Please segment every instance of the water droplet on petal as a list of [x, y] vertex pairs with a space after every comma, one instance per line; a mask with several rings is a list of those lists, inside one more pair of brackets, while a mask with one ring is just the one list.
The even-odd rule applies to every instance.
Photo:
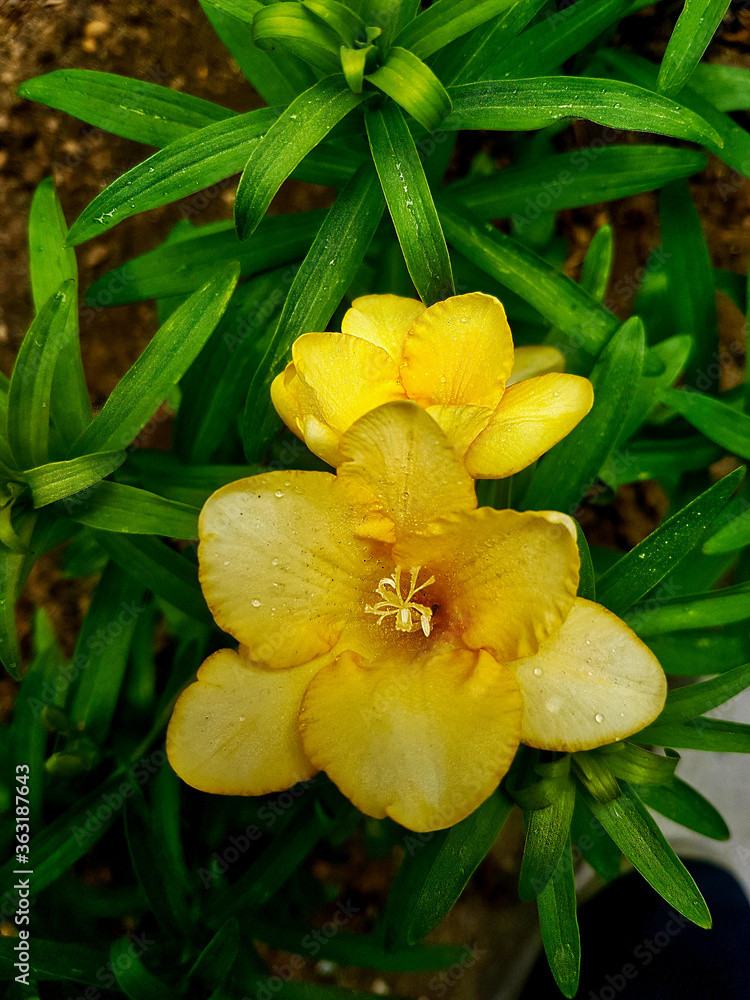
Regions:
[[228, 560], [226, 561], [224, 561], [224, 566], [228, 566], [230, 564]]
[[590, 645], [591, 643], [591, 641], [590, 640], [586, 640], [586, 645]]
[[284, 495], [283, 491], [279, 490], [278, 490], [276, 491], [275, 492], [275, 496], [278, 498], [280, 498], [284, 496]]
[[598, 723], [602, 723], [604, 718], [602, 714], [598, 712], [595, 716], [595, 721]]
[[278, 560], [277, 558], [273, 558], [271, 562], [271, 566], [275, 567], [278, 566]]
[[259, 600], [255, 599], [251, 602], [253, 607], [257, 608], [261, 606], [261, 602]]
[[538, 677], [542, 676], [542, 669], [538, 667], [533, 669], [534, 675]]
[[246, 717], [244, 716], [239, 716], [239, 721], [240, 723], [244, 722]]

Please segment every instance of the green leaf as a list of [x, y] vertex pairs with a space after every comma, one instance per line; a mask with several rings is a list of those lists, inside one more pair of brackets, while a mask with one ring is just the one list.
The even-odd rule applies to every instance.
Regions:
[[750, 683], [750, 662], [711, 679], [700, 683], [692, 683], [672, 690], [668, 693], [666, 704], [659, 716], [651, 724], [650, 728], [686, 722], [717, 707], [746, 689]]
[[616, 778], [648, 785], [664, 784], [672, 780], [675, 769], [680, 759], [678, 754], [668, 750], [665, 755], [657, 754], [631, 743], [624, 742], [601, 748], [600, 753], [604, 758], [609, 769]]
[[619, 429], [626, 418], [634, 388], [642, 371], [645, 339], [642, 323], [637, 316], [623, 324], [602, 353], [590, 376], [594, 389], [594, 403], [591, 411], [572, 432], [542, 459], [523, 499], [525, 509], [548, 510], [550, 505], [569, 513], [577, 509], [598, 472], [614, 447]]
[[611, 881], [620, 875], [622, 857], [621, 852], [585, 804], [581, 796], [577, 794], [571, 829], [573, 850], [578, 851], [604, 881]]
[[706, 717], [698, 717], [686, 723], [663, 726], [649, 727], [638, 734], [638, 739], [654, 745], [721, 753], [750, 753], [750, 725]]
[[494, 17], [491, 23], [485, 23], [438, 52], [432, 62], [433, 69], [446, 86], [479, 80], [494, 61], [517, 37], [520, 33], [546, 4], [546, 0], [517, 0]]
[[713, 485], [697, 498], [676, 513], [621, 559], [599, 579], [597, 587], [597, 600], [619, 617], [654, 587], [689, 554], [711, 524], [728, 502], [744, 477], [744, 469], [738, 469]]
[[68, 497], [57, 505], [60, 514], [93, 528], [109, 531], [143, 535], [153, 534], [183, 539], [197, 539], [199, 509], [128, 485], [108, 481], [98, 483], [80, 493]]
[[242, 412], [249, 385], [267, 346], [269, 332], [273, 329], [295, 271], [289, 267], [265, 273], [237, 289], [213, 334], [181, 382], [181, 398], [173, 433], [174, 449], [178, 456], [189, 464], [209, 462], [214, 454], [235, 431], [238, 413]]
[[585, 792], [582, 793], [589, 808], [621, 850], [643, 876], [670, 905], [700, 927], [711, 928], [711, 918], [705, 902], [693, 879], [677, 857], [634, 790], [623, 782], [622, 796], [606, 803], [599, 803]]
[[646, 606], [642, 608], [635, 606], [627, 615], [626, 621], [642, 638], [669, 632], [711, 627], [750, 619], [750, 582], [700, 594], [696, 594], [686, 598], [679, 598], [661, 601], [657, 607]]
[[686, 372], [686, 382], [705, 391], [717, 385], [719, 365], [715, 364], [719, 346], [714, 284], [710, 258], [700, 218], [691, 196], [687, 181], [673, 181], [665, 187], [660, 197], [660, 212], [665, 272], [668, 282], [668, 291], [675, 332], [691, 334], [694, 346]]
[[[18, 680], [20, 676], [21, 664], [21, 655], [16, 623], [16, 601], [25, 578], [25, 573], [30, 567], [27, 553], [23, 551], [11, 551], [5, 546], [0, 546], [0, 660], [11, 677]], [[14, 527], [22, 545], [30, 545], [35, 524], [36, 515], [29, 513], [16, 520]]]
[[690, 829], [716, 840], [727, 840], [730, 836], [730, 831], [721, 815], [712, 804], [688, 784], [675, 776], [670, 784], [662, 785], [634, 785], [635, 790], [646, 806], [666, 817]]
[[[235, 205], [235, 222], [239, 238], [244, 241], [254, 232], [279, 188], [306, 154], [322, 141], [334, 126], [363, 100], [364, 95], [353, 94], [342, 73], [338, 73], [320, 81], [293, 101], [281, 114], [268, 130], [262, 141], [253, 148], [239, 183]], [[264, 8], [273, 14], [275, 8]]]
[[706, 144], [711, 143], [721, 145], [721, 138], [710, 124], [692, 111], [649, 90], [629, 84], [603, 79], [580, 77], [549, 76], [541, 78], [502, 80], [490, 80], [451, 87], [448, 92], [453, 102], [453, 110], [441, 126], [446, 130], [473, 129], [520, 130], [539, 129], [567, 118], [586, 119], [612, 128], [656, 133]]
[[707, 100], [721, 112], [730, 112], [750, 109], [750, 69], [741, 67], [708, 63], [702, 63], [696, 66], [689, 80], [689, 85], [692, 91]]
[[518, 215], [521, 226], [535, 220], [541, 211], [558, 211], [611, 200], [657, 189], [674, 179], [689, 176], [705, 168], [706, 158], [702, 152], [655, 145], [631, 146], [614, 145], [555, 154], [508, 167], [494, 173], [491, 177], [451, 186], [447, 191], [480, 218], [498, 219]]
[[8, 439], [15, 462], [19, 468], [30, 468], [45, 464], [48, 459], [50, 400], [56, 362], [67, 338], [69, 315], [75, 304], [75, 282], [67, 279], [47, 300], [37, 314], [23, 340], [15, 362], [8, 392]]
[[290, 53], [276, 50], [272, 55], [261, 50], [254, 44], [250, 27], [238, 19], [240, 5], [252, 15], [261, 6], [257, 0], [199, 0], [202, 9], [221, 40], [238, 64], [243, 74], [268, 104], [287, 104], [315, 82], [315, 74], [311, 67]]
[[208, 101], [150, 82], [98, 71], [79, 69], [60, 69], [25, 82], [18, 89], [19, 95], [72, 115], [94, 126], [135, 141], [161, 147], [187, 136], [195, 130], [233, 116], [234, 112]]
[[395, 41], [395, 45], [411, 50], [419, 59], [425, 59], [456, 39], [501, 13], [514, 4], [515, 0], [437, 0], [428, 10], [422, 13], [401, 30]]
[[570, 838], [568, 837], [561, 853], [555, 873], [537, 899], [542, 940], [550, 969], [560, 990], [566, 998], [575, 997], [578, 987], [581, 951], [577, 914], [576, 894]]
[[389, 52], [385, 63], [376, 70], [366, 76], [367, 80], [381, 90], [398, 104], [430, 133], [436, 131], [451, 111], [451, 99], [443, 86], [430, 68], [406, 48], [394, 47]]
[[254, 43], [261, 49], [268, 50], [277, 45], [288, 52], [311, 65], [314, 69], [323, 74], [335, 73], [339, 68], [339, 40], [334, 32], [318, 20], [299, 3], [281, 2], [261, 8], [254, 17], [252, 27]]
[[714, 285], [716, 290], [727, 296], [737, 307], [743, 313], [747, 311], [747, 280], [745, 275], [718, 268], [713, 268]]
[[107, 737], [117, 705], [128, 662], [128, 656], [136, 622], [145, 609], [143, 583], [135, 579], [114, 563], [108, 563], [97, 586], [79, 634], [71, 664], [71, 671], [76, 684], [69, 712], [71, 721], [85, 730], [85, 735], [101, 746]]
[[324, 330], [349, 285], [360, 267], [382, 215], [382, 199], [374, 170], [369, 165], [363, 166], [339, 196], [319, 232], [288, 293], [280, 319], [248, 390], [243, 425], [243, 438], [247, 457], [261, 455], [277, 423], [269, 398], [271, 383], [288, 361], [293, 342], [302, 334], [314, 330]]
[[413, 140], [400, 108], [395, 103], [388, 103], [383, 107], [367, 111], [365, 122], [373, 158], [409, 273], [419, 295], [427, 306], [454, 294], [453, 277], [449, 255], [430, 189]]
[[392, 44], [394, 39], [420, 12], [421, 0], [362, 0], [360, 13], [366, 24], [382, 27], [383, 34], [377, 40], [381, 53], [386, 53]]
[[658, 76], [658, 89], [665, 94], [672, 95], [678, 93], [689, 79], [709, 44], [730, 5], [730, 0], [685, 0], [685, 4], [672, 33], [661, 63]]
[[729, 452], [745, 458], [750, 458], [750, 415], [739, 412], [736, 408], [728, 405], [720, 399], [715, 399], [696, 391], [665, 388], [659, 392], [658, 399], [679, 414], [711, 440]]
[[461, 206], [456, 205], [442, 197], [438, 203], [440, 218], [449, 243], [481, 269], [527, 301], [547, 319], [565, 331], [574, 342], [596, 355], [619, 327], [619, 320], [608, 310], [601, 306], [574, 282], [520, 243], [494, 229], [491, 224], [477, 221]]
[[110, 960], [108, 964], [121, 990], [131, 1000], [161, 1000], [171, 992], [166, 983], [156, 977], [147, 969], [142, 960], [143, 946], [136, 938], [132, 940], [127, 936], [113, 941], [110, 950]]
[[[109, 961], [108, 953], [102, 948], [95, 948], [65, 941], [55, 941], [41, 938], [34, 935], [34, 951], [29, 953], [29, 962], [34, 979], [45, 981], [50, 980], [57, 982], [75, 982], [101, 987], [102, 981], [98, 975]], [[13, 937], [0, 937], [0, 979], [12, 981], [18, 973], [18, 952], [16, 948], [19, 939]]]
[[367, 39], [365, 23], [356, 12], [336, 0], [302, 0], [302, 4], [338, 35], [340, 41], [346, 45], [352, 45], [357, 41], [363, 42]]
[[[236, 958], [241, 946], [241, 937], [239, 925], [234, 917], [224, 922], [216, 933], [202, 950], [185, 978], [189, 981], [197, 978], [205, 981], [208, 985], [221, 982], [226, 978]], [[243, 921], [243, 930], [247, 931], [247, 924]]]
[[134, 872], [157, 922], [172, 941], [179, 941], [188, 937], [193, 929], [192, 917], [179, 872], [173, 871], [170, 856], [163, 846], [161, 832], [155, 829], [142, 796], [137, 795], [126, 803], [124, 812], [126, 838]]
[[[720, 137], [721, 142], [717, 143], [713, 138], [707, 137], [703, 145], [733, 169], [746, 176], [750, 173], [750, 134], [727, 115], [720, 112], [708, 101], [686, 86], [680, 91], [680, 103], [702, 118]], [[630, 80], [643, 88], [654, 89], [657, 79], [657, 68], [647, 60], [623, 50], [608, 48], [597, 52], [597, 73], [601, 64], [603, 71]]]
[[120, 450], [84, 455], [74, 459], [47, 464], [24, 471], [21, 475], [30, 490], [34, 508], [38, 508], [75, 494], [99, 482], [122, 465], [128, 454], [124, 451]]
[[[31, 278], [35, 309], [39, 312], [52, 294], [58, 290], [62, 282], [70, 280], [77, 282], [77, 267], [74, 252], [66, 247], [67, 228], [52, 178], [47, 178], [40, 183], [33, 197], [29, 222], [29, 246]], [[52, 419], [66, 448], [71, 444], [91, 420], [92, 413], [80, 352], [77, 309], [70, 309], [63, 343], [59, 352], [54, 374], [50, 402]]]
[[80, 453], [99, 451], [126, 446], [135, 438], [196, 357], [217, 324], [231, 296], [237, 281], [239, 269], [235, 262], [221, 268], [218, 273], [176, 310], [160, 328], [141, 355], [119, 382], [95, 419], [76, 442], [76, 450]]
[[94, 534], [101, 547], [124, 569], [137, 580], [147, 581], [149, 590], [202, 624], [213, 625], [213, 619], [205, 603], [198, 581], [197, 566], [163, 542], [156, 538], [145, 536], [128, 537], [112, 532], [95, 530]]
[[[141, 449], [132, 453], [127, 464], [118, 475], [118, 480], [200, 508], [211, 493], [228, 483], [262, 472], [261, 466], [235, 465], [213, 465], [185, 466], [171, 453], [147, 449]], [[300, 443], [300, 451], [305, 447]]]
[[569, 775], [562, 783], [560, 792], [546, 808], [524, 811], [526, 830], [525, 848], [519, 878], [519, 896], [523, 901], [539, 897], [554, 876], [564, 850], [569, 847], [570, 827], [576, 795], [576, 787], [573, 777]]
[[[643, 374], [636, 387], [630, 409], [618, 439], [618, 448], [623, 444], [638, 430], [654, 407], [656, 394], [663, 388], [671, 386], [682, 371], [692, 348], [692, 339], [686, 335], [679, 335], [663, 340], [649, 348], [645, 357]], [[679, 450], [673, 446], [673, 452]]]
[[241, 276], [247, 276], [293, 261], [306, 253], [326, 214], [321, 210], [263, 219], [252, 239], [242, 244], [237, 238], [233, 222], [219, 222], [199, 227], [177, 241], [167, 243], [104, 275], [89, 288], [87, 295], [90, 317], [96, 314], [95, 309], [140, 301], [144, 299], [179, 296], [192, 292], [214, 276], [218, 267], [233, 260], [239, 262]]
[[701, 676], [731, 669], [750, 660], [750, 635], [744, 622], [733, 625], [707, 629], [694, 630], [650, 637], [646, 641], [667, 674], [682, 676]]
[[577, 595], [585, 599], [592, 601], [596, 601], [595, 584], [595, 574], [590, 551], [587, 541], [580, 524], [576, 521], [577, 542], [581, 561], [578, 590]]
[[[665, 440], [638, 440], [616, 448], [599, 470], [599, 477], [615, 491], [622, 484], [650, 479], [659, 479], [682, 475], [685, 471], [696, 471], [703, 470], [722, 457], [722, 451], [701, 435], [695, 435], [691, 437]], [[634, 397], [639, 396], [637, 387]], [[648, 380], [641, 378], [640, 384]]]
[[394, 950], [414, 944], [432, 931], [454, 905], [475, 870], [493, 845], [504, 825], [513, 806], [513, 800], [503, 791], [499, 789], [470, 816], [450, 828], [427, 834], [406, 835], [404, 842], [406, 853], [396, 876], [387, 905], [384, 926], [384, 940], [387, 950]]
[[722, 527], [705, 542], [702, 548], [703, 553], [710, 555], [737, 551], [750, 543], [750, 507], [746, 507], [727, 524]]

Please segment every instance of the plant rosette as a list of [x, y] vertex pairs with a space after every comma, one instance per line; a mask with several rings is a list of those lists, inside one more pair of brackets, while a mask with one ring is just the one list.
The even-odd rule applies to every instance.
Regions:
[[193, 787], [218, 794], [258, 795], [287, 788], [321, 770], [366, 815], [393, 819], [416, 832], [447, 828], [470, 814], [491, 794], [506, 773], [520, 743], [548, 750], [579, 751], [618, 741], [642, 729], [660, 713], [666, 697], [666, 678], [657, 659], [624, 623], [605, 608], [576, 596], [580, 563], [574, 522], [565, 514], [478, 508], [473, 480], [438, 424], [417, 403], [401, 400], [370, 410], [341, 435], [338, 473], [273, 471], [225, 485], [209, 498], [200, 516], [200, 582], [216, 622], [240, 642], [239, 650], [223, 649], [208, 658], [177, 702], [168, 730], [167, 753], [176, 772]]
[[342, 320], [342, 332], [306, 333], [294, 341], [291, 364], [272, 382], [272, 401], [283, 421], [319, 457], [336, 468], [342, 462], [341, 437], [360, 416], [383, 403], [400, 399], [413, 399], [439, 424], [473, 478], [506, 478], [531, 464], [568, 434], [592, 408], [594, 391], [588, 379], [562, 372], [564, 356], [550, 345], [515, 348], [503, 305], [491, 295], [475, 292], [451, 297], [426, 308], [421, 301], [389, 294], [371, 295], [356, 298]]

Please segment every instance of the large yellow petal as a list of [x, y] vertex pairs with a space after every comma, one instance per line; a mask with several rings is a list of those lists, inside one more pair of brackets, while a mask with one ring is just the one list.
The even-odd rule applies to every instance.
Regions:
[[421, 407], [410, 401], [397, 401], [365, 414], [341, 439], [340, 449], [344, 459], [338, 471], [338, 480], [351, 499], [369, 512], [365, 521], [358, 529], [360, 534], [391, 542], [405, 533], [421, 531], [439, 514], [476, 508], [474, 483], [438, 425]]
[[167, 733], [167, 755], [176, 773], [191, 786], [206, 792], [231, 795], [258, 795], [285, 789], [313, 775], [316, 770], [304, 753], [298, 733], [297, 716], [303, 695], [311, 679], [322, 665], [321, 660], [286, 670], [271, 670], [252, 663], [234, 650], [223, 649], [209, 657], [198, 670], [197, 681], [184, 690], [175, 706]]
[[586, 750], [620, 740], [638, 731], [653, 721], [664, 705], [667, 688], [665, 675], [656, 657], [623, 621], [602, 606], [577, 598], [563, 626], [543, 643], [535, 656], [508, 665], [517, 676], [524, 698], [523, 742], [542, 749], [566, 751]]
[[552, 372], [563, 372], [565, 367], [565, 357], [558, 349], [550, 345], [515, 346], [514, 360], [512, 372], [506, 384], [506, 388], [520, 381]]
[[424, 535], [413, 537], [393, 547], [393, 559], [403, 567], [420, 566], [437, 579], [429, 594], [438, 607], [433, 619], [436, 628], [455, 634], [470, 648], [489, 648], [501, 662], [535, 654], [543, 640], [561, 626], [571, 607], [577, 590], [580, 562], [573, 520], [558, 512], [522, 512], [482, 508], [438, 521]]
[[405, 398], [405, 393], [400, 383], [398, 367], [386, 351], [366, 340], [340, 333], [312, 333], [303, 335], [295, 341], [292, 351], [295, 368], [298, 376], [314, 393], [320, 411], [327, 423], [340, 432], [346, 431], [356, 419], [373, 408], [395, 399]]
[[390, 817], [414, 831], [428, 831], [448, 827], [466, 817], [492, 793], [510, 765], [518, 745], [522, 704], [513, 673], [485, 652], [453, 649], [420, 660], [369, 665], [355, 654], [345, 653], [318, 673], [307, 689], [300, 713], [300, 728], [304, 750], [311, 761], [327, 774], [361, 811], [376, 818]]
[[588, 379], [568, 374], [553, 373], [521, 381], [507, 389], [500, 404], [485, 429], [468, 449], [465, 460], [470, 473], [476, 478], [502, 478], [514, 474], [529, 465], [556, 444], [572, 430], [589, 411], [593, 403], [593, 388]]
[[418, 317], [406, 337], [401, 372], [403, 385], [409, 397], [426, 407], [434, 404], [471, 405], [495, 408], [502, 397], [504, 388], [513, 366], [513, 343], [504, 308], [496, 298], [479, 292], [450, 297], [430, 307]]
[[427, 407], [426, 411], [438, 424], [446, 435], [452, 446], [459, 457], [463, 457], [474, 439], [484, 430], [492, 416], [493, 411], [487, 407], [447, 405], [435, 405]]
[[250, 649], [252, 658], [276, 668], [305, 663], [334, 646], [348, 617], [358, 614], [366, 595], [367, 601], [387, 569], [371, 556], [369, 543], [354, 538], [357, 517], [334, 476], [326, 473], [289, 471], [268, 473], [230, 483], [212, 495], [203, 508], [199, 524], [200, 581], [209, 606], [218, 624]]
[[397, 364], [401, 362], [404, 339], [416, 319], [427, 307], [419, 300], [388, 294], [374, 294], [353, 299], [352, 308], [345, 313], [342, 323], [342, 332], [364, 339], [386, 351]]

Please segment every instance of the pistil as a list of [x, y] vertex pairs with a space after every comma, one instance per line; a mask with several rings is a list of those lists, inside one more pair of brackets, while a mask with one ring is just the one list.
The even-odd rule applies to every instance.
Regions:
[[402, 596], [401, 576], [403, 571], [401, 566], [397, 566], [393, 576], [381, 579], [375, 591], [382, 599], [378, 604], [365, 606], [365, 611], [377, 615], [379, 625], [387, 617], [391, 615], [395, 616], [395, 626], [398, 631], [413, 632], [421, 628], [425, 636], [429, 636], [431, 629], [432, 608], [412, 600], [417, 593], [435, 582], [435, 577], [431, 576], [418, 586], [417, 581], [422, 566], [410, 568], [410, 581], [407, 596]]

